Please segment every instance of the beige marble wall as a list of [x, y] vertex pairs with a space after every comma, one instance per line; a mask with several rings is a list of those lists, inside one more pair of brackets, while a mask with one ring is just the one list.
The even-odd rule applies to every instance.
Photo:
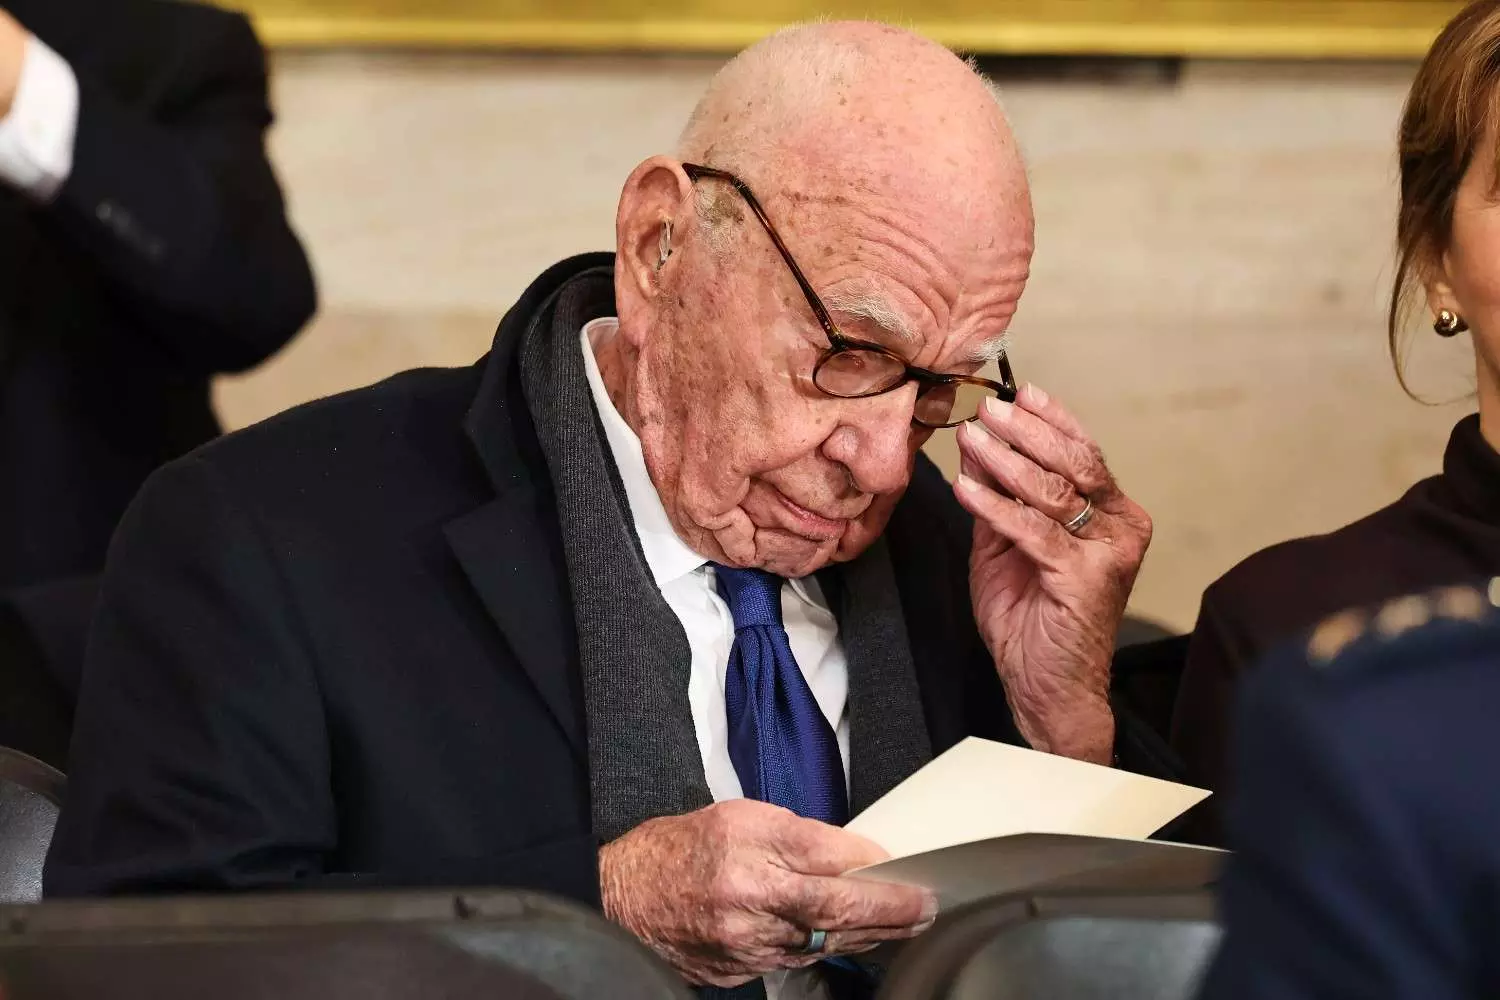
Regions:
[[[1189, 65], [1178, 82], [1012, 81], [1006, 101], [1032, 166], [1039, 227], [1034, 276], [1014, 327], [1016, 372], [1067, 400], [1101, 440], [1121, 481], [1155, 516], [1158, 531], [1135, 597], [1136, 609], [1183, 628], [1191, 623], [1202, 586], [1250, 551], [1283, 537], [1329, 529], [1391, 500], [1410, 482], [1437, 469], [1448, 427], [1468, 406], [1467, 344], [1418, 335], [1413, 363], [1423, 389], [1458, 403], [1428, 408], [1403, 397], [1391, 374], [1381, 331], [1392, 205], [1391, 135], [1411, 66]], [[320, 279], [323, 311], [297, 343], [262, 369], [219, 385], [219, 409], [233, 426], [415, 364], [465, 364], [485, 349], [499, 314], [537, 271], [565, 254], [610, 246], [615, 194], [632, 165], [665, 148], [717, 61], [710, 59], [287, 53], [277, 57], [275, 155]]]

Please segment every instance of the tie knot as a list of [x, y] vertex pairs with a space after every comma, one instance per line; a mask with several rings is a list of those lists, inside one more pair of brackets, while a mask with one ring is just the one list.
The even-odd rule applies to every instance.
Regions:
[[717, 586], [720, 594], [728, 605], [736, 630], [759, 626], [779, 628], [783, 626], [780, 596], [783, 579], [763, 570], [731, 568], [715, 564]]

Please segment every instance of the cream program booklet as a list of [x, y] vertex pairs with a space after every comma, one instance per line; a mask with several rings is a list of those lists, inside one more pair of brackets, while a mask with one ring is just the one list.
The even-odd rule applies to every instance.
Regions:
[[1105, 862], [1138, 870], [1174, 869], [1181, 880], [1184, 863], [1193, 879], [1217, 862], [1218, 851], [1142, 841], [1209, 795], [1205, 790], [1005, 744], [970, 737], [945, 752], [848, 823], [846, 828], [876, 842], [889, 852], [893, 860], [859, 871], [859, 876], [922, 884], [936, 890], [944, 907], [980, 895], [1031, 888], [1068, 870], [1082, 874]]

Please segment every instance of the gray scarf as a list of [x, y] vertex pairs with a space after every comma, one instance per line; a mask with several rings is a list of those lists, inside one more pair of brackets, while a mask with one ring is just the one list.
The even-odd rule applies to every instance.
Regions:
[[[711, 804], [688, 699], [691, 653], [683, 627], [654, 584], [636, 535], [624, 491], [595, 412], [579, 342], [581, 329], [590, 319], [614, 314], [612, 275], [603, 267], [573, 277], [538, 314], [520, 345], [521, 383], [553, 481], [578, 638], [585, 704], [594, 833], [603, 844], [650, 818], [685, 813]], [[928, 761], [931, 752], [898, 594], [887, 547], [880, 541], [855, 560], [820, 575], [837, 619], [849, 672], [851, 811], [857, 813]]]

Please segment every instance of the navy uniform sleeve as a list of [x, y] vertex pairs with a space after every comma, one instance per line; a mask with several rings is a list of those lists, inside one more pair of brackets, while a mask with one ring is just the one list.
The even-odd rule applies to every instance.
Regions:
[[[1403, 738], [1398, 729], [1424, 720], [1392, 718], [1386, 730], [1371, 725], [1371, 713], [1358, 710], [1359, 695], [1342, 687], [1334, 694], [1327, 670], [1355, 671], [1368, 649], [1345, 654], [1329, 668], [1310, 665], [1301, 650], [1285, 650], [1245, 683], [1235, 723], [1231, 757], [1238, 789], [1229, 807], [1230, 834], [1236, 848], [1220, 891], [1226, 936], [1203, 989], [1202, 1000], [1305, 1000], [1416, 997], [1433, 1000], [1471, 996], [1453, 915], [1457, 901], [1441, 886], [1432, 844], [1415, 827], [1425, 816], [1405, 803], [1369, 747]], [[1443, 767], [1441, 760], [1413, 761], [1413, 767]]]
[[44, 890], [49, 897], [290, 885], [322, 873], [324, 856], [336, 842], [327, 730], [307, 639], [295, 609], [287, 607], [277, 559], [253, 515], [237, 506], [206, 462], [192, 456], [163, 468], [149, 480], [121, 524], [108, 560], [84, 670], [71, 750], [67, 796], [47, 861]]

